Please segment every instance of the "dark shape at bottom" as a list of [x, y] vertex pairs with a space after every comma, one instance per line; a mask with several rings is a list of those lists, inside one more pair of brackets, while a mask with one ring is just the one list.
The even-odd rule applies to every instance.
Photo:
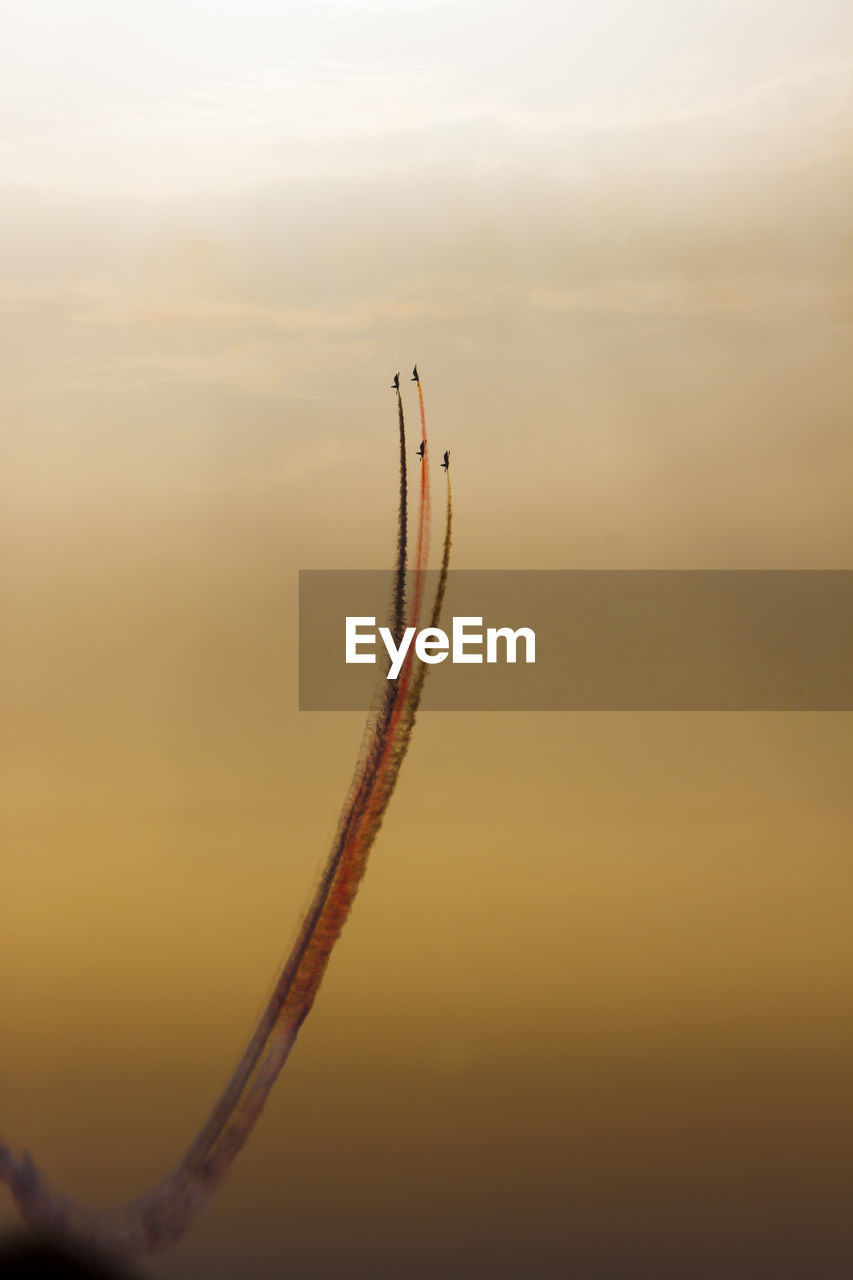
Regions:
[[5, 1280], [133, 1280], [136, 1274], [116, 1265], [112, 1260], [97, 1252], [71, 1248], [47, 1237], [27, 1235], [15, 1235], [0, 1239], [0, 1279]]

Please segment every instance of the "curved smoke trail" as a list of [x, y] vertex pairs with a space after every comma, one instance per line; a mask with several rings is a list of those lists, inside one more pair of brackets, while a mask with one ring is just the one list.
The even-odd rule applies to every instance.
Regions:
[[[414, 677], [411, 679], [412, 663], [412, 652], [410, 649], [400, 677], [400, 683], [407, 682], [404, 686], [405, 697], [398, 702], [392, 713], [391, 731], [388, 736], [385, 752], [389, 757], [399, 755], [399, 764], [405, 755], [414, 726], [429, 665], [419, 661], [414, 668]], [[437, 628], [440, 620], [446, 589], [452, 539], [452, 492], [450, 476], [448, 469], [447, 483], [445, 533], [442, 558], [429, 627]], [[410, 678], [412, 683], [405, 693]]]
[[398, 644], [404, 630], [407, 549], [407, 465], [405, 423], [401, 392], [397, 387], [397, 395], [400, 459], [400, 477], [396, 581], [393, 597], [393, 633]]
[[427, 439], [425, 411], [422, 384], [418, 376], [417, 387], [419, 400], [422, 452], [420, 476], [420, 498], [418, 532], [415, 559], [415, 573], [414, 602], [411, 612], [411, 624], [417, 627], [419, 623], [426, 567], [428, 562], [431, 520], [431, 500], [429, 478], [429, 449]]
[[[27, 1151], [18, 1158], [0, 1142], [0, 1179], [8, 1183], [22, 1217], [34, 1226], [94, 1242], [121, 1254], [142, 1256], [160, 1251], [179, 1241], [226, 1175], [251, 1132], [315, 998], [334, 945], [346, 919], [366, 867], [368, 853], [379, 830], [409, 742], [426, 672], [421, 663], [413, 679], [386, 681], [369, 725], [328, 860], [287, 962], [240, 1063], [213, 1110], [179, 1165], [153, 1190], [121, 1211], [93, 1211], [49, 1189]], [[397, 636], [402, 632], [405, 610], [407, 534], [407, 503], [405, 429], [402, 402], [398, 392], [401, 461], [397, 559], [391, 614]], [[432, 615], [432, 626], [440, 617], [449, 564], [452, 511], [448, 482], [446, 534], [442, 564]], [[424, 542], [419, 535], [419, 556]]]

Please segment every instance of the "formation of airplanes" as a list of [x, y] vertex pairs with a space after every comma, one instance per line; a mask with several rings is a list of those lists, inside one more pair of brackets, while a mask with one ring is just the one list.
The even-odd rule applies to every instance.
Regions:
[[[391, 388], [399, 394], [400, 390], [400, 374], [398, 370], [394, 377]], [[441, 466], [445, 471], [449, 471], [449, 450], [444, 452], [443, 459]], [[417, 455], [423, 463], [425, 448], [425, 441], [422, 441], [417, 451]], [[419, 377], [416, 363], [410, 380], [419, 384]]]

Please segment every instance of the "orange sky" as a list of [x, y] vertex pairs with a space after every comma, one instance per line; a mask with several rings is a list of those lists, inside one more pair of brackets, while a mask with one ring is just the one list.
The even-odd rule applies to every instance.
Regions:
[[[231, 1070], [284, 956], [330, 840], [361, 738], [359, 716], [296, 712], [296, 571], [391, 565], [395, 509], [395, 371], [420, 363], [433, 444], [454, 451], [455, 567], [850, 567], [853, 386], [850, 97], [853, 36], [849, 6], [725, 2], [631, 6], [494, 5], [488, 51], [481, 4], [323, 4], [325, 18], [255, 0], [238, 28], [233, 6], [162, 5], [78, 6], [79, 24], [43, 2], [46, 40], [22, 16], [0, 106], [4, 234], [0, 249], [0, 964], [3, 976], [0, 1130], [14, 1148], [26, 1145], [59, 1188], [98, 1201], [140, 1193], [178, 1158]], [[842, 1276], [849, 1181], [851, 724], [849, 715], [434, 715], [422, 719], [341, 948], [260, 1127], [227, 1186], [184, 1246], [148, 1267], [154, 1277], [301, 1275], [673, 1276]]]

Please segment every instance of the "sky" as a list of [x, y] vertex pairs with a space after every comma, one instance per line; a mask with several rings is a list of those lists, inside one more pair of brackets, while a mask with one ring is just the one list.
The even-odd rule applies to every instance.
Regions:
[[394, 153], [410, 148], [444, 155], [450, 131], [460, 149], [470, 144], [483, 164], [510, 151], [513, 139], [542, 144], [600, 133], [631, 135], [653, 126], [724, 115], [761, 96], [777, 101], [771, 115], [790, 107], [843, 116], [853, 22], [846, 4], [823, 1], [806, 9], [759, 0], [704, 0], [689, 7], [666, 2], [571, 5], [390, 0], [382, 2], [194, 3], [42, 3], [38, 0], [8, 21], [3, 62], [3, 167], [11, 180], [94, 193], [129, 189], [139, 195], [268, 180], [276, 159], [278, 173], [339, 175], [342, 168], [366, 178], [365, 151], [372, 169], [395, 171]]
[[[845, 2], [399, 3], [32, 3], [3, 13], [0, 67], [0, 964], [0, 1132], [16, 1148], [26, 1145], [57, 1187], [97, 1203], [141, 1193], [177, 1160], [230, 1072], [284, 958], [330, 841], [363, 730], [359, 715], [297, 712], [296, 591], [299, 568], [389, 568], [394, 544], [396, 413], [390, 378], [419, 361], [432, 444], [453, 450], [456, 568], [849, 568], [852, 533], [853, 9]], [[846, 715], [431, 714], [422, 718], [358, 900], [317, 1002], [251, 1144], [189, 1240], [143, 1273], [178, 1280], [198, 1275], [429, 1276], [551, 1277], [839, 1277], [849, 1274], [850, 1097], [850, 717]]]

